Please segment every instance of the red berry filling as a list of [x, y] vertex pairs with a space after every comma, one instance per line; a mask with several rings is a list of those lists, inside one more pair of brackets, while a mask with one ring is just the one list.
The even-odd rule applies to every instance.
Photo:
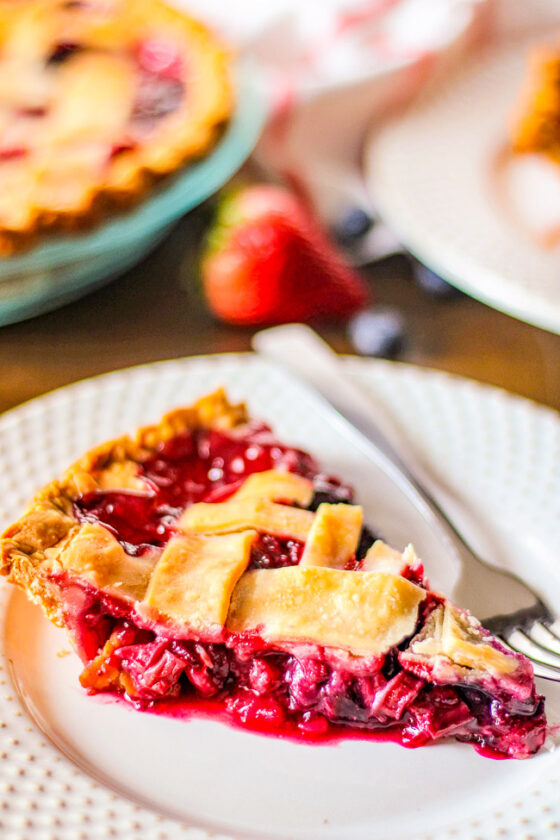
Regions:
[[0, 162], [5, 161], [9, 161], [23, 158], [28, 155], [28, 150], [23, 147], [10, 147], [8, 148], [0, 149]]
[[22, 117], [32, 119], [38, 119], [44, 117], [49, 112], [46, 106], [27, 106], [16, 109], [16, 115]]
[[300, 561], [304, 546], [304, 544], [294, 539], [281, 539], [269, 534], [259, 534], [257, 541], [253, 546], [251, 552], [251, 559], [249, 568], [264, 568], [266, 569], [297, 565]]
[[137, 61], [139, 66], [144, 72], [162, 77], [180, 80], [184, 78], [185, 72], [181, 55], [177, 47], [171, 43], [159, 40], [148, 40], [140, 43], [137, 47], [135, 52]]
[[113, 160], [119, 156], [136, 148], [136, 142], [131, 139], [125, 138], [120, 141], [113, 144], [109, 156], [109, 161]]
[[[245, 437], [235, 438], [216, 431], [203, 431], [182, 435], [164, 443], [152, 457], [140, 465], [138, 473], [146, 482], [147, 492], [112, 491], [92, 493], [78, 499], [73, 507], [79, 521], [99, 521], [112, 532], [131, 555], [142, 555], [149, 547], [165, 545], [174, 530], [174, 522], [187, 505], [197, 502], [222, 500], [235, 491], [246, 477], [252, 473], [279, 467], [312, 478], [316, 477], [322, 497], [327, 497], [330, 486], [335, 498], [343, 496], [350, 501], [352, 492], [349, 487], [333, 482], [322, 475], [312, 458], [299, 450], [283, 446], [275, 441], [266, 427], [257, 426]], [[284, 544], [273, 547], [271, 541], [261, 542], [255, 548], [255, 566], [288, 565], [287, 556], [294, 558], [292, 564], [299, 559], [298, 548]], [[272, 551], [277, 551], [278, 562], [265, 561]]]
[[364, 734], [387, 733], [406, 746], [417, 747], [450, 735], [473, 743], [477, 750], [503, 757], [524, 758], [535, 752], [544, 742], [546, 725], [541, 699], [534, 695], [516, 715], [480, 690], [459, 687], [434, 686], [400, 668], [396, 651], [360, 666], [352, 660], [334, 661], [323, 648], [308, 646], [297, 655], [273, 648], [257, 636], [231, 636], [219, 644], [168, 639], [135, 626], [129, 618], [112, 618], [94, 609], [84, 612], [81, 622], [95, 638], [108, 637], [102, 651], [88, 663], [81, 675], [82, 685], [93, 693], [106, 690], [117, 691], [138, 708], [157, 710], [161, 701], [174, 699], [175, 706], [162, 706], [167, 710], [196, 709], [200, 699], [208, 700], [232, 722], [272, 734], [304, 737], [309, 740], [339, 737], [350, 729]]
[[131, 120], [137, 133], [148, 132], [154, 127], [158, 120], [177, 110], [184, 95], [184, 83], [178, 80], [153, 74], [143, 73], [140, 78], [132, 111]]

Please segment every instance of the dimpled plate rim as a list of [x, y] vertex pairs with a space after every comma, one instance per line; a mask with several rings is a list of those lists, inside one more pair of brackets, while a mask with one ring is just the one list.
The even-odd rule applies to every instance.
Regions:
[[[560, 453], [560, 426], [556, 413], [494, 389], [448, 375], [390, 363], [348, 360], [348, 371], [377, 393], [405, 431], [414, 432], [416, 446], [430, 464], [444, 464], [449, 486], [467, 498], [480, 515], [494, 523], [494, 535], [499, 543], [504, 523], [514, 520], [520, 529], [539, 535], [543, 545], [557, 545], [560, 534], [556, 503], [560, 495], [560, 478], [553, 467]], [[103, 376], [58, 391], [13, 410], [0, 418], [0, 455], [6, 484], [1, 515], [3, 525], [17, 514], [30, 492], [93, 442], [156, 417], [160, 409], [193, 397], [220, 381], [230, 383], [233, 397], [249, 396], [250, 407], [274, 405], [270, 390], [279, 384], [266, 365], [250, 356], [232, 355], [160, 363]], [[0, 819], [2, 838], [33, 840], [76, 838], [91, 840], [112, 835], [149, 840], [200, 839], [216, 835], [170, 820], [113, 792], [67, 761], [31, 723], [10, 684], [5, 660], [0, 675], [0, 709], [3, 761], [0, 770]], [[466, 800], [461, 812], [439, 824], [419, 818], [410, 838], [490, 838], [496, 835], [554, 837], [560, 818], [556, 792], [560, 778], [557, 757], [545, 754], [523, 765], [530, 773], [522, 795], [504, 794], [494, 809]], [[4, 638], [7, 610], [14, 596], [8, 585], [0, 586], [0, 619]], [[338, 837], [335, 826], [321, 825], [303, 837]], [[362, 825], [363, 836], [379, 836], [374, 822]], [[403, 752], [403, 760], [414, 760], [429, 751]], [[456, 746], [468, 761], [469, 748]], [[373, 755], [383, 745], [367, 744]], [[515, 763], [492, 765], [496, 771]], [[44, 451], [39, 444], [43, 439], [50, 444]]]

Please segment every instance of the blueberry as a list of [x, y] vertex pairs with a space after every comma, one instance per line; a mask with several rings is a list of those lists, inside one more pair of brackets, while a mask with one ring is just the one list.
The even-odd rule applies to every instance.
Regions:
[[377, 307], [379, 308], [362, 310], [350, 320], [348, 328], [349, 337], [356, 352], [365, 355], [386, 358], [394, 358], [402, 351], [405, 341], [405, 321], [401, 313], [391, 307]]
[[413, 261], [412, 267], [414, 279], [421, 288], [427, 293], [434, 297], [443, 298], [451, 298], [460, 295], [460, 291], [440, 276], [418, 261]]
[[333, 234], [338, 243], [342, 245], [350, 245], [365, 236], [373, 226], [373, 221], [370, 215], [363, 209], [359, 207], [353, 207], [346, 210], [342, 215], [340, 219], [333, 227]]

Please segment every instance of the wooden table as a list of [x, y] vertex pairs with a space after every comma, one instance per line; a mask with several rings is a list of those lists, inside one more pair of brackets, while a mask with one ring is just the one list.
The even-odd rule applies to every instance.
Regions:
[[[25, 322], [0, 328], [0, 412], [69, 382], [123, 367], [167, 358], [219, 352], [249, 350], [252, 330], [234, 328], [215, 322], [205, 309], [198, 290], [193, 263], [200, 238], [204, 213], [199, 211], [183, 220], [168, 239], [140, 265], [99, 291], [61, 309]], [[560, 410], [560, 337], [499, 313], [466, 296], [444, 301], [427, 296], [412, 280], [407, 260], [396, 256], [366, 271], [381, 303], [399, 307], [408, 321], [408, 340], [400, 360], [453, 372], [502, 387]], [[325, 327], [318, 330], [339, 352], [352, 352], [342, 327]]]

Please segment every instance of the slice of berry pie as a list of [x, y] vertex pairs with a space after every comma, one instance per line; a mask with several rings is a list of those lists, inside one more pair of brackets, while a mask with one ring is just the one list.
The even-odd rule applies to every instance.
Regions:
[[55, 228], [72, 228], [93, 222], [109, 209], [132, 203], [142, 196], [157, 178], [169, 174], [188, 161], [204, 154], [214, 143], [232, 108], [229, 57], [224, 49], [203, 25], [155, 0], [0, 0], [0, 255], [8, 254], [28, 244], [36, 234]]
[[231, 405], [220, 390], [188, 408], [175, 410], [156, 425], [96, 448], [36, 495], [20, 520], [6, 530], [1, 543], [1, 573], [27, 592], [53, 622], [67, 629], [84, 664], [80, 682], [90, 692], [115, 692], [140, 708], [170, 709], [169, 703], [201, 708], [249, 728], [312, 740], [349, 735], [384, 734], [408, 746], [419, 746], [450, 736], [496, 756], [524, 758], [539, 750], [547, 730], [542, 697], [536, 694], [531, 663], [501, 646], [471, 615], [428, 588], [420, 561], [410, 545], [401, 554], [370, 533], [347, 485], [323, 473], [309, 454], [278, 442], [266, 425], [248, 419], [244, 405]]

